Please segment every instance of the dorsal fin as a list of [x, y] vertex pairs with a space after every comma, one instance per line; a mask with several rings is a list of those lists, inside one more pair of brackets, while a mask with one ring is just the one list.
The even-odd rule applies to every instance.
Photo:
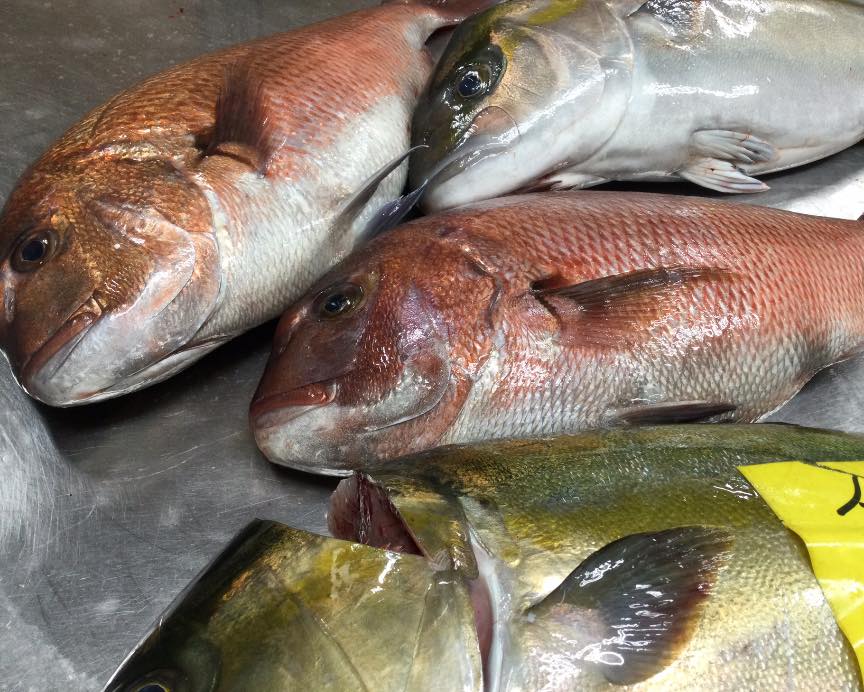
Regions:
[[562, 314], [562, 320], [577, 323], [580, 340], [600, 346], [625, 344], [642, 326], [661, 315], [668, 300], [684, 287], [695, 282], [715, 280], [730, 273], [725, 270], [712, 267], [693, 267], [673, 266], [641, 270], [599, 278], [571, 285], [562, 284], [561, 279], [555, 278], [534, 282], [531, 292], [550, 308], [548, 298], [565, 298], [577, 310], [576, 314]]
[[[731, 536], [724, 529], [702, 526], [684, 526], [663, 531], [626, 536], [601, 548], [586, 559], [545, 599], [527, 611], [528, 622], [554, 622], [558, 629], [572, 628], [566, 639], [578, 644], [574, 649], [585, 664], [597, 669], [612, 684], [629, 685], [645, 680], [659, 672], [675, 658], [688, 640], [694, 624], [731, 547]], [[584, 625], [595, 620], [598, 627], [590, 629]]]
[[217, 99], [214, 128], [205, 151], [205, 156], [220, 154], [243, 161], [262, 175], [266, 175], [270, 163], [280, 144], [275, 135], [269, 114], [270, 106], [263, 82], [248, 63], [234, 63], [227, 68], [222, 88]]

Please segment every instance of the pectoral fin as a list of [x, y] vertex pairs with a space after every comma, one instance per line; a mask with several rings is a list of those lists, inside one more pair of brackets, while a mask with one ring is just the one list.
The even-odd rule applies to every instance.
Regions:
[[266, 97], [263, 82], [248, 65], [240, 63], [229, 66], [217, 100], [214, 126], [205, 150], [205, 157], [219, 154], [241, 160], [262, 175], [267, 175], [270, 162], [281, 144], [273, 129], [272, 120], [268, 112], [270, 107]]
[[[532, 293], [553, 311], [560, 313], [563, 322], [577, 327], [579, 339], [598, 346], [618, 346], [629, 341], [644, 328], [645, 324], [661, 316], [669, 301], [685, 287], [699, 281], [714, 280], [727, 274], [726, 270], [709, 267], [673, 267], [643, 270], [591, 280], [573, 285], [560, 285], [560, 281], [553, 279], [535, 282], [532, 287]], [[562, 301], [551, 302], [554, 298], [566, 299], [575, 311], [560, 310]]]
[[[630, 685], [647, 679], [659, 672], [675, 658], [688, 640], [701, 608], [715, 581], [718, 570], [726, 561], [731, 544], [731, 536], [723, 529], [699, 526], [686, 526], [654, 533], [630, 535], [605, 546], [590, 556], [546, 598], [526, 613], [530, 622], [538, 622], [549, 628], [582, 627], [582, 632], [573, 632], [573, 640], [582, 645], [580, 655], [584, 663], [597, 669], [613, 684]], [[585, 642], [585, 624], [599, 619], [594, 640]]]
[[720, 192], [731, 194], [751, 194], [765, 191], [769, 189], [767, 185], [757, 179], [748, 176], [730, 162], [712, 158], [703, 158], [677, 172], [679, 176], [700, 186]]
[[554, 173], [542, 179], [535, 184], [527, 187], [525, 191], [539, 191], [550, 190], [555, 191], [573, 189], [582, 189], [609, 182], [609, 180], [595, 175], [568, 170], [563, 170]]
[[[350, 233], [353, 223], [366, 207], [382, 183], [406, 161], [412, 153], [424, 145], [409, 149], [388, 163], [371, 176], [361, 187], [357, 193], [343, 206], [334, 224], [332, 237], [338, 240], [344, 238]], [[395, 205], [395, 210], [385, 211], [372, 219], [368, 228], [363, 231], [362, 237], [371, 237], [394, 225], [409, 212], [416, 200], [408, 194], [406, 202], [397, 201], [385, 206], [384, 210]], [[396, 222], [391, 221], [395, 218]]]
[[422, 197], [428, 185], [428, 181], [414, 190], [383, 206], [369, 222], [362, 232], [359, 242], [367, 242], [378, 235], [398, 226], [414, 208]]
[[635, 406], [620, 411], [617, 416], [622, 422], [631, 425], [653, 425], [687, 423], [694, 423], [735, 411], [737, 407], [733, 404], [726, 402], [696, 401], [688, 401]]
[[694, 133], [691, 140], [691, 149], [699, 156], [724, 160], [743, 165], [767, 162], [776, 157], [777, 152], [773, 145], [750, 134], [725, 130], [702, 130]]

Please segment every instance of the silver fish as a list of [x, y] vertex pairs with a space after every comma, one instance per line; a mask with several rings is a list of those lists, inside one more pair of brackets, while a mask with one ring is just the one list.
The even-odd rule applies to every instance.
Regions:
[[430, 145], [413, 156], [410, 178], [415, 186], [432, 177], [423, 205], [432, 211], [524, 189], [585, 187], [611, 180], [688, 180], [704, 187], [728, 193], [753, 193], [768, 187], [753, 176], [806, 164], [844, 149], [864, 137], [864, 43], [861, 39], [864, 10], [861, 2], [761, 0], [541, 0], [511, 0], [474, 17], [455, 31], [414, 120], [414, 142]]

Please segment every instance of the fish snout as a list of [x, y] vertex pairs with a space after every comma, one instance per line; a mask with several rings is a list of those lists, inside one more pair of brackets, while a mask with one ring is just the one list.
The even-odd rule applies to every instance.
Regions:
[[269, 461], [274, 463], [310, 473], [329, 475], [345, 475], [354, 470], [340, 442], [343, 437], [338, 406], [332, 405], [338, 393], [338, 384], [334, 381], [319, 383], [314, 383], [279, 391], [265, 386], [263, 382], [250, 407], [250, 423], [257, 446]]
[[[43, 343], [33, 353], [10, 357], [16, 376], [26, 391], [35, 398], [44, 403], [55, 406], [69, 406], [84, 400], [92, 394], [89, 390], [85, 391], [77, 386], [70, 386], [61, 375], [63, 368], [75, 350], [102, 315], [102, 309], [98, 301], [91, 296]], [[20, 363], [20, 367], [15, 367], [15, 363]]]

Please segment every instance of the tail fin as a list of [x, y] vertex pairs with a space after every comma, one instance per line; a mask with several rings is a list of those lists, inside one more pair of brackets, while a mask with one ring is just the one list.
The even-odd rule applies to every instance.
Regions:
[[472, 15], [485, 10], [503, 1], [504, 0], [383, 0], [382, 4], [404, 4], [426, 5], [432, 8], [450, 23], [458, 23]]

